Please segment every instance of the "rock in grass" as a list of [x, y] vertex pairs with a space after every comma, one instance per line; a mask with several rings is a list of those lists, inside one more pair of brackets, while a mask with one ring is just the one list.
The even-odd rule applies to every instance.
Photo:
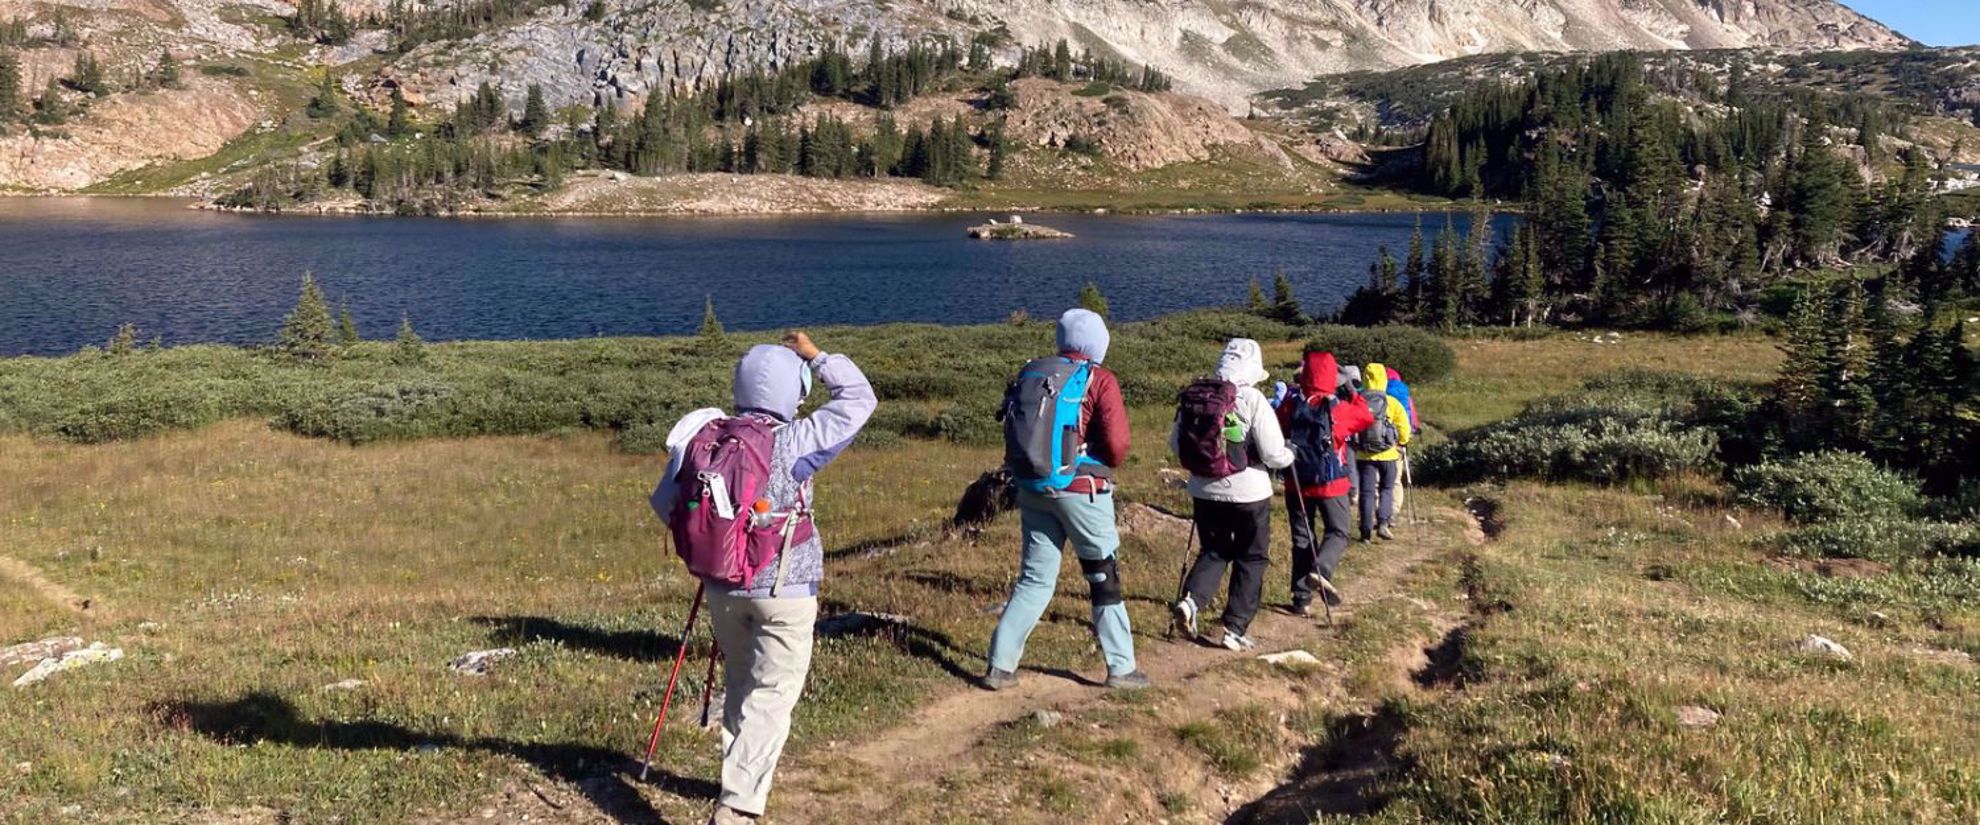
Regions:
[[58, 657], [44, 658], [33, 668], [23, 674], [13, 682], [13, 687], [22, 688], [42, 681], [58, 673], [97, 663], [121, 660], [125, 656], [121, 648], [110, 648], [99, 642], [79, 650], [71, 650]]
[[322, 690], [328, 692], [351, 691], [362, 687], [367, 683], [363, 680], [352, 678], [338, 681], [324, 686]]
[[1720, 720], [1722, 715], [1717, 711], [1700, 706], [1689, 705], [1676, 708], [1674, 712], [1678, 726], [1690, 728], [1698, 728], [1715, 726]]
[[515, 656], [518, 652], [512, 648], [498, 648], [467, 653], [451, 661], [449, 667], [456, 672], [468, 675], [487, 675], [495, 663]]
[[1818, 635], [1810, 634], [1801, 640], [1797, 647], [1801, 652], [1817, 654], [1834, 658], [1843, 661], [1852, 661], [1855, 657], [1846, 647], [1828, 638]]
[[1031, 714], [1033, 720], [1040, 728], [1053, 728], [1063, 722], [1064, 718], [1063, 714], [1055, 711], [1040, 709]]
[[7, 667], [59, 657], [84, 647], [84, 641], [78, 637], [52, 637], [43, 640], [10, 646], [0, 650], [0, 667]]
[[1303, 650], [1292, 650], [1279, 653], [1265, 654], [1257, 657], [1267, 663], [1274, 665], [1290, 667], [1319, 665], [1320, 661], [1312, 654]]

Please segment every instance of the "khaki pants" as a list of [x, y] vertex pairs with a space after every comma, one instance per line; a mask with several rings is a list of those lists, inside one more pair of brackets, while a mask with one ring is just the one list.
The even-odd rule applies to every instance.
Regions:
[[711, 589], [707, 597], [715, 635], [726, 658], [722, 774], [720, 803], [745, 814], [763, 814], [778, 761], [788, 739], [792, 714], [803, 690], [810, 663], [818, 605], [817, 598], [747, 599]]

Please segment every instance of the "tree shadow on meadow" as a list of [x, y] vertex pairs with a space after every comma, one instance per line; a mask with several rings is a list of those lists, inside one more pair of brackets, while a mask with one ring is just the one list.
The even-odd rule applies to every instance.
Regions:
[[898, 617], [884, 617], [863, 612], [848, 603], [827, 600], [821, 603], [818, 635], [827, 638], [869, 637], [884, 641], [906, 655], [933, 663], [955, 678], [973, 682], [981, 674], [971, 667], [980, 661], [980, 657], [962, 650], [948, 634], [913, 624]]
[[[534, 642], [551, 642], [567, 648], [637, 662], [669, 661], [679, 651], [681, 642], [677, 637], [655, 630], [610, 630], [544, 616], [476, 616], [469, 619], [472, 623], [491, 628], [491, 639], [499, 644], [518, 645]], [[706, 624], [704, 616], [697, 624]]]
[[[168, 727], [195, 732], [219, 744], [271, 743], [313, 749], [401, 751], [424, 748], [441, 748], [498, 754], [528, 763], [547, 778], [572, 785], [609, 818], [625, 825], [666, 825], [666, 819], [646, 801], [635, 785], [639, 763], [629, 754], [585, 744], [524, 742], [491, 737], [467, 738], [445, 732], [426, 732], [376, 720], [338, 721], [303, 719], [289, 699], [261, 690], [229, 701], [183, 701], [162, 703], [154, 709]], [[664, 792], [687, 799], [714, 800], [720, 788], [711, 781], [676, 775], [656, 766], [657, 778], [650, 783]]]

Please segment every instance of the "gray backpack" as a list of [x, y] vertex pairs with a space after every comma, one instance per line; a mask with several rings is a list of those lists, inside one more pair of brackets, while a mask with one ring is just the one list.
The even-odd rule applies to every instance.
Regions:
[[1361, 394], [1374, 418], [1374, 424], [1355, 436], [1354, 446], [1358, 451], [1366, 453], [1378, 453], [1385, 452], [1398, 446], [1400, 442], [1400, 434], [1396, 426], [1386, 415], [1391, 398], [1384, 393], [1365, 389]]
[[1030, 361], [1010, 385], [998, 415], [1005, 431], [1006, 465], [1016, 486], [1037, 493], [1066, 489], [1082, 470], [1098, 465], [1086, 457], [1078, 433], [1081, 411], [1091, 374], [1091, 362], [1055, 356]]

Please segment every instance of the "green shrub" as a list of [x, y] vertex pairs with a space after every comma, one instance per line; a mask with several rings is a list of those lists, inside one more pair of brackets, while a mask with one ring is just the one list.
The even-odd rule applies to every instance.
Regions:
[[1839, 519], [1902, 519], [1921, 512], [1925, 502], [1917, 480], [1880, 466], [1860, 454], [1842, 451], [1821, 451], [1741, 469], [1734, 474], [1733, 485], [1742, 499], [1756, 505], [1777, 509], [1790, 520], [1803, 523], [1821, 522]]
[[1776, 547], [1785, 554], [1817, 558], [1863, 558], [1889, 562], [1937, 556], [1980, 557], [1980, 525], [1892, 518], [1844, 519], [1843, 520], [1802, 526], [1782, 533], [1776, 538]]
[[1322, 325], [1312, 329], [1305, 351], [1330, 351], [1345, 365], [1380, 363], [1400, 371], [1406, 381], [1413, 385], [1435, 381], [1448, 375], [1455, 369], [1456, 357], [1451, 348], [1438, 336], [1417, 328], [1404, 326], [1358, 327], [1335, 325]]
[[1451, 442], [1427, 453], [1418, 466], [1425, 479], [1438, 484], [1467, 484], [1490, 479], [1529, 478], [1558, 481], [1579, 480], [1607, 483], [1668, 477], [1688, 472], [1706, 472], [1716, 467], [1717, 434], [1684, 422], [1664, 407], [1552, 400], [1536, 403], [1514, 418], [1459, 433]]
[[276, 418], [276, 427], [302, 435], [326, 438], [356, 444], [388, 438], [417, 436], [433, 429], [433, 410], [449, 403], [460, 394], [455, 388], [433, 381], [362, 385], [330, 391], [317, 398], [286, 410]]

